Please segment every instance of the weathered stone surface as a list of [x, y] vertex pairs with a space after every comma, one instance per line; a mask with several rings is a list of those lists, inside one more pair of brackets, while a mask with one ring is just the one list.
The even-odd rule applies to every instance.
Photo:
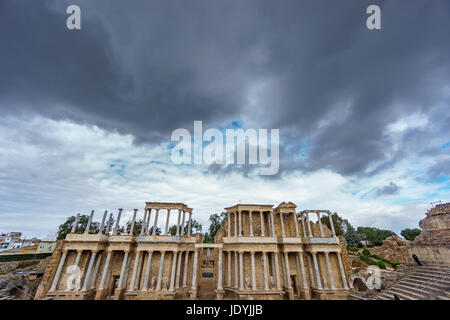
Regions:
[[436, 206], [427, 212], [426, 217], [419, 222], [422, 232], [413, 242], [411, 245], [411, 254], [416, 254], [420, 260], [445, 263], [450, 265], [450, 203], [445, 203]]
[[384, 258], [394, 262], [399, 262], [404, 263], [408, 262], [411, 258], [410, 251], [410, 241], [404, 239], [398, 236], [394, 235], [385, 239], [382, 246], [373, 248], [370, 250], [372, 254], [376, 254]]

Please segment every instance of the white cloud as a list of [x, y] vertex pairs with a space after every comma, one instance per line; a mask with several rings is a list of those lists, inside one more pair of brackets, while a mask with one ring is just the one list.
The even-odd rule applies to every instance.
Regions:
[[[56, 121], [36, 117], [29, 119], [5, 118], [0, 121], [0, 231], [22, 231], [29, 236], [44, 235], [54, 232], [65, 218], [78, 212], [88, 214], [93, 208], [96, 212], [95, 219], [100, 220], [105, 209], [117, 213], [117, 207], [125, 208], [123, 223], [130, 218], [134, 208], [140, 209], [139, 218], [143, 213], [144, 201], [184, 202], [194, 208], [194, 218], [200, 221], [206, 230], [210, 213], [220, 213], [225, 207], [239, 203], [260, 203], [277, 205], [280, 201], [293, 201], [301, 209], [328, 209], [337, 212], [356, 226], [362, 225], [393, 229], [396, 233], [406, 227], [416, 227], [432, 200], [447, 200], [450, 195], [449, 188], [443, 188], [443, 184], [423, 182], [424, 169], [431, 164], [433, 159], [424, 158], [403, 160], [390, 169], [373, 177], [355, 181], [330, 171], [322, 170], [311, 173], [292, 172], [279, 179], [264, 179], [258, 176], [244, 177], [235, 172], [221, 177], [205, 174], [204, 167], [188, 166], [175, 166], [170, 161], [170, 151], [165, 144], [154, 146], [134, 146], [132, 136], [108, 132], [92, 126], [84, 126], [65, 121]], [[392, 180], [401, 188], [395, 196], [374, 197], [377, 188], [388, 185]], [[160, 227], [165, 221], [165, 212], [159, 217]], [[176, 222], [177, 214], [171, 214], [171, 225]]]

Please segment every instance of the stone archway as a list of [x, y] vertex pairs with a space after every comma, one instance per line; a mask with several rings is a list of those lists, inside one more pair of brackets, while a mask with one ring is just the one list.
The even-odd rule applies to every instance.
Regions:
[[352, 284], [353, 289], [354, 287], [355, 292], [358, 292], [367, 291], [368, 289], [364, 281], [364, 280], [359, 277], [357, 277], [353, 279]]

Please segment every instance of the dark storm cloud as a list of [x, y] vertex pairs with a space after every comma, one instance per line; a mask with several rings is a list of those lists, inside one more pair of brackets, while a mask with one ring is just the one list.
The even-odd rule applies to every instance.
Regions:
[[392, 182], [390, 182], [389, 185], [383, 187], [376, 190], [375, 198], [376, 197], [378, 197], [388, 195], [393, 195], [398, 193], [400, 188], [399, 186]]
[[428, 170], [428, 174], [432, 179], [436, 179], [440, 177], [441, 176], [450, 176], [450, 159], [444, 159], [446, 160], [438, 161]]
[[[180, 127], [191, 128], [193, 120], [203, 120], [205, 126], [222, 125], [230, 121], [249, 117], [264, 128], [281, 128], [280, 171], [329, 169], [347, 175], [364, 174], [372, 163], [378, 163], [368, 174], [379, 172], [410, 152], [421, 152], [423, 147], [408, 148], [406, 138], [398, 151], [393, 152], [393, 142], [384, 132], [386, 125], [415, 112], [427, 114], [433, 108], [442, 113], [446, 106], [434, 106], [442, 99], [444, 87], [449, 85], [450, 61], [450, 3], [446, 1], [282, 1], [196, 1], [161, 1], [76, 1], [82, 9], [82, 31], [68, 31], [65, 27], [65, 9], [72, 1], [2, 1], [0, 5], [1, 72], [0, 83], [0, 107], [3, 113], [20, 112], [36, 112], [52, 118], [68, 118], [78, 122], [96, 124], [104, 128], [134, 135], [138, 142], [150, 143], [168, 141], [172, 130]], [[367, 5], [379, 3], [382, 10], [382, 30], [370, 31], [365, 27]], [[257, 110], [249, 107], [249, 96], [257, 83], [270, 83], [256, 94]], [[408, 132], [411, 137], [425, 141], [429, 133], [424, 131]], [[307, 158], [300, 156], [299, 140], [308, 145]], [[212, 174], [230, 170], [211, 167]], [[441, 134], [449, 135], [448, 126], [439, 128]], [[248, 174], [247, 166], [242, 172]]]

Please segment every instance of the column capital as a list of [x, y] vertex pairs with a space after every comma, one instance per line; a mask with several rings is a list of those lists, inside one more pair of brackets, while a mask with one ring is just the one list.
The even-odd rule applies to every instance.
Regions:
[[254, 255], [255, 253], [256, 252], [252, 250], [251, 252], [250, 250], [251, 255]]
[[95, 254], [93, 253], [97, 254], [99, 250], [91, 250], [92, 253]]
[[106, 249], [107, 253], [112, 253], [115, 251], [112, 249], [107, 249], [107, 251]]
[[67, 254], [68, 254], [69, 250], [70, 249], [62, 249], [62, 253]]
[[82, 253], [84, 251], [81, 249], [77, 249], [77, 251], [76, 249], [77, 253]]

